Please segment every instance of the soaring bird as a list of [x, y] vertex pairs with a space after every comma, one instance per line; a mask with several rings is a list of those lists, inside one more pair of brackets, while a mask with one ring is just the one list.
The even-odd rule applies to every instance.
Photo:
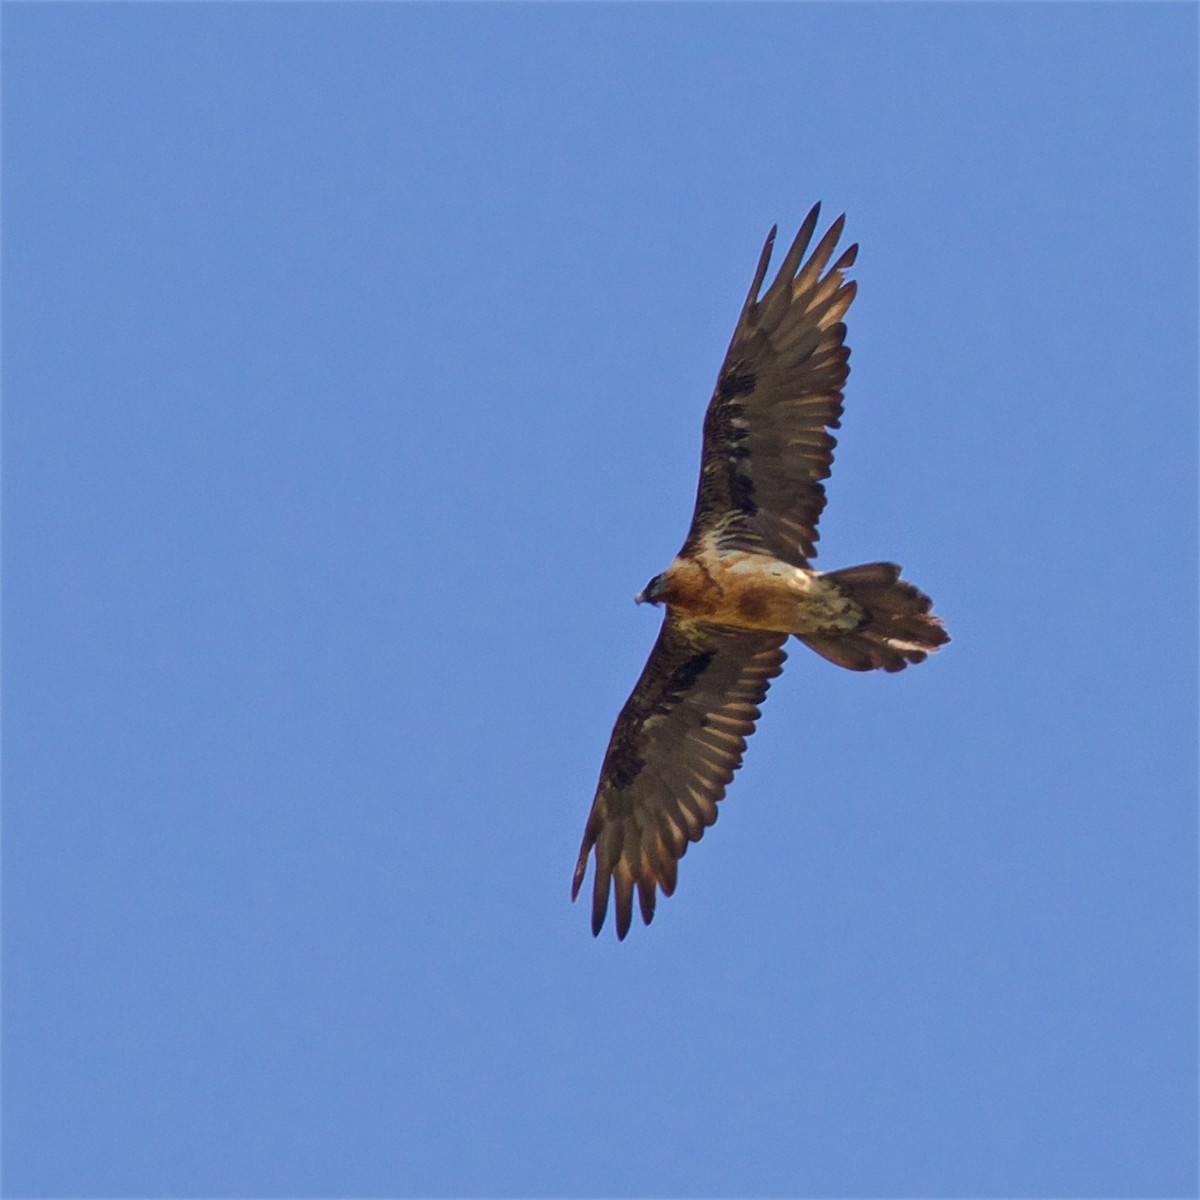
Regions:
[[849, 357], [843, 320], [857, 289], [844, 275], [857, 258], [857, 243], [828, 265], [843, 229], [844, 215], [835, 221], [803, 263], [820, 215], [817, 203], [804, 220], [773, 281], [760, 298], [777, 230], [771, 228], [705, 415], [699, 485], [691, 527], [677, 557], [634, 598], [666, 609], [662, 627], [644, 670], [615, 723], [574, 872], [572, 899], [577, 898], [592, 850], [595, 857], [591, 931], [598, 935], [614, 892], [617, 936], [623, 940], [631, 925], [634, 890], [646, 925], [654, 915], [657, 892], [674, 893], [678, 860], [717, 818], [717, 805], [740, 764], [771, 680], [782, 671], [787, 637], [794, 636], [825, 658], [852, 671], [900, 671], [950, 640], [928, 597], [900, 577], [900, 566], [885, 561], [824, 573], [811, 568], [835, 441], [828, 430], [839, 427]]

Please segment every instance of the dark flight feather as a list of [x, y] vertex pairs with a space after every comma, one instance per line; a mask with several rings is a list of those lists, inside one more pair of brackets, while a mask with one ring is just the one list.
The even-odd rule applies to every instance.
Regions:
[[855, 284], [842, 276], [854, 261], [858, 245], [850, 246], [822, 276], [842, 231], [843, 217], [836, 220], [801, 267], [819, 217], [819, 204], [809, 212], [770, 287], [760, 299], [758, 293], [765, 278], [775, 231], [768, 237], [705, 417], [701, 472], [692, 526], [680, 554], [693, 553], [705, 537], [714, 537], [721, 550], [764, 552], [800, 567], [816, 556], [817, 522], [826, 501], [822, 480], [829, 476], [836, 439], [827, 431], [837, 427], [842, 410], [842, 392], [849, 370], [843, 318], [855, 295]]
[[592, 930], [598, 935], [606, 914], [611, 891], [615, 899], [618, 938], [624, 939], [631, 925], [634, 888], [646, 924], [654, 914], [656, 887], [669, 896], [676, 886], [676, 862], [717, 818], [717, 805], [740, 762], [771, 680], [780, 673], [786, 657], [782, 647], [787, 635], [747, 631], [681, 620], [668, 613], [640, 680], [617, 719], [580, 850], [571, 895], [577, 897], [585, 875], [589, 854], [595, 849]]

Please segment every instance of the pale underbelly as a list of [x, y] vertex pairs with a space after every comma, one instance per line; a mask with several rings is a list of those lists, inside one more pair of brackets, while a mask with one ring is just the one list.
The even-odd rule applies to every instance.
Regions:
[[671, 605], [687, 615], [725, 625], [798, 634], [854, 630], [862, 622], [862, 610], [819, 572], [797, 568], [770, 558], [748, 555], [730, 555], [701, 562], [677, 559], [670, 570], [676, 594], [671, 597]]

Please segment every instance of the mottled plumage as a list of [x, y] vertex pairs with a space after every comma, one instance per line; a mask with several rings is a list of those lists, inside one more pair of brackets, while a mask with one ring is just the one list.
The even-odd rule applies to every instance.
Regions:
[[771, 680], [782, 671], [785, 640], [793, 635], [836, 664], [855, 670], [900, 670], [949, 640], [927, 597], [902, 579], [895, 564], [876, 563], [823, 574], [809, 568], [825, 498], [822, 482], [830, 473], [849, 359], [843, 320], [857, 286], [843, 277], [858, 252], [854, 244], [829, 266], [845, 218], [836, 220], [801, 267], [818, 220], [819, 204], [806, 217], [772, 284], [760, 298], [776, 230], [768, 236], [705, 417], [700, 479], [691, 528], [673, 564], [637, 598], [668, 606], [663, 626], [641, 677], [616, 722], [576, 866], [572, 896], [578, 896], [590, 853], [595, 851], [592, 929], [600, 932], [611, 892], [615, 895], [617, 934], [622, 939], [630, 927], [635, 889], [644, 921], [651, 922], [658, 888], [670, 896], [676, 885], [677, 860], [717, 817], [717, 806], [739, 765]]

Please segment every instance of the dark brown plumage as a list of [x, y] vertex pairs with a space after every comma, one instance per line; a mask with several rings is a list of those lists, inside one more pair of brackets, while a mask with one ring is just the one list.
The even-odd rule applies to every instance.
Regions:
[[852, 670], [901, 670], [949, 640], [927, 597], [902, 579], [895, 564], [875, 563], [823, 574], [808, 567], [818, 537], [816, 525], [825, 502], [823, 481], [830, 473], [849, 359], [843, 320], [857, 286], [843, 276], [857, 256], [854, 244], [828, 267], [845, 219], [836, 220], [801, 267], [819, 216], [819, 204], [807, 215], [770, 288], [759, 299], [776, 233], [769, 233], [705, 417], [700, 479], [691, 528], [675, 561], [637, 599], [668, 606], [662, 629], [639, 681], [616, 722], [575, 869], [572, 898], [580, 891], [590, 853], [596, 852], [591, 929], [599, 933], [613, 892], [619, 939], [630, 929], [634, 891], [645, 923], [654, 915], [657, 889], [673, 894], [678, 860], [716, 819], [717, 806], [740, 762], [771, 680], [783, 669], [785, 640], [793, 634], [831, 661]]
[[843, 272], [854, 263], [859, 246], [851, 245], [822, 278], [821, 274], [843, 229], [844, 217], [834, 222], [798, 275], [797, 269], [815, 229], [820, 206], [816, 204], [802, 224], [770, 290], [758, 301], [777, 231], [769, 233], [705, 417], [700, 479], [692, 526], [680, 554], [693, 553], [703, 535], [719, 529], [721, 549], [765, 552], [800, 567], [815, 554], [816, 526], [826, 501], [822, 480], [829, 476], [836, 442], [827, 429], [838, 427], [842, 410], [842, 389], [849, 372], [844, 323], [840, 321], [855, 296], [856, 283], [844, 281]]

